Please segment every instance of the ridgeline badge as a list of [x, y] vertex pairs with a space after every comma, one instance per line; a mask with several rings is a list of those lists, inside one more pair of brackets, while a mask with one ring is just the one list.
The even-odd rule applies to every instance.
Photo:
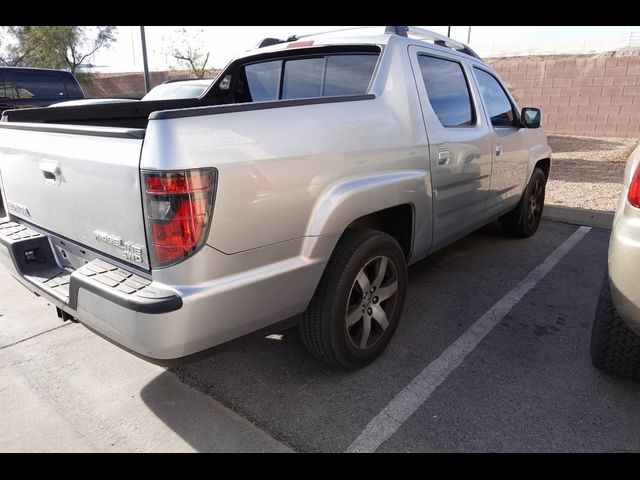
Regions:
[[142, 246], [129, 241], [123, 241], [121, 237], [99, 230], [95, 230], [94, 233], [96, 239], [100, 242], [115, 246], [123, 251], [122, 255], [126, 260], [133, 261], [140, 263], [144, 263], [143, 256], [143, 248]]

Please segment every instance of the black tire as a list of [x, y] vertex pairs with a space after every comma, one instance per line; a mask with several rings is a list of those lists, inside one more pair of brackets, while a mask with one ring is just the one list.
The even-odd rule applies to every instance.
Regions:
[[640, 336], [633, 331], [619, 315], [613, 303], [611, 296], [608, 276], [605, 277], [601, 290], [593, 322], [590, 351], [592, 364], [599, 369], [616, 376], [640, 380]]
[[[359, 229], [347, 229], [338, 243], [321, 279], [314, 296], [303, 316], [299, 329], [303, 342], [310, 353], [326, 363], [348, 369], [362, 368], [377, 358], [385, 349], [396, 329], [401, 315], [406, 293], [407, 275], [406, 262], [402, 249], [393, 237], [378, 231]], [[384, 265], [383, 279], [378, 283], [379, 293], [386, 289], [386, 294], [397, 287], [396, 293], [386, 300], [375, 298], [375, 286], [378, 279], [377, 273], [383, 270]], [[373, 317], [365, 318], [365, 313], [372, 314], [371, 307], [378, 308], [373, 313], [384, 309], [385, 330]], [[361, 286], [362, 273], [366, 276], [374, 272], [375, 279], [369, 284], [371, 293], [365, 295]], [[361, 317], [358, 321], [347, 327], [347, 316], [350, 311], [349, 318]]]
[[500, 218], [502, 224], [505, 231], [511, 235], [522, 238], [526, 238], [532, 236], [537, 230], [541, 219], [544, 206], [546, 181], [547, 181], [545, 174], [541, 169], [535, 167], [530, 180], [520, 201], [512, 211]]

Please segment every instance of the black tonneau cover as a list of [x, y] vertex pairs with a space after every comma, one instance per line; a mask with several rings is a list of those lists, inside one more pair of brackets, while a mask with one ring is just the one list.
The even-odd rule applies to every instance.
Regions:
[[94, 104], [13, 110], [8, 110], [3, 113], [3, 121], [16, 122], [66, 124], [96, 126], [109, 126], [131, 128], [146, 128], [149, 117], [151, 113], [158, 111], [217, 105], [224, 102], [221, 98], [202, 98], [200, 99], [184, 99]]

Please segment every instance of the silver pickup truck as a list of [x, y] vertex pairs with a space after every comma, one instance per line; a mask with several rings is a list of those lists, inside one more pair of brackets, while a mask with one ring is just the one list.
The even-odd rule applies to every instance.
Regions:
[[500, 219], [508, 233], [525, 238], [535, 233], [541, 218], [551, 153], [540, 124], [540, 109], [520, 109], [496, 73], [466, 45], [434, 33], [410, 27], [383, 27], [262, 41], [261, 47], [234, 58], [201, 98], [7, 111], [0, 122], [0, 169], [3, 204], [0, 219], [0, 260], [25, 287], [54, 304], [61, 319], [74, 319], [129, 350], [150, 359], [169, 360], [192, 355], [253, 332], [275, 330], [280, 322], [297, 322], [306, 347], [321, 360], [346, 368], [361, 368], [375, 359], [387, 346], [400, 320], [407, 287], [407, 266], [489, 222]]

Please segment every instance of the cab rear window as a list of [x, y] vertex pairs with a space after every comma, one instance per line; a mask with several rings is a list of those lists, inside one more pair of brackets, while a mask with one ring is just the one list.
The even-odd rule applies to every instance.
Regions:
[[330, 96], [359, 95], [367, 92], [379, 55], [375, 53], [359, 53], [355, 54], [345, 53], [272, 60], [244, 65], [241, 69], [235, 92], [235, 102], [246, 102], [269, 101], [289, 99], [316, 98]]

